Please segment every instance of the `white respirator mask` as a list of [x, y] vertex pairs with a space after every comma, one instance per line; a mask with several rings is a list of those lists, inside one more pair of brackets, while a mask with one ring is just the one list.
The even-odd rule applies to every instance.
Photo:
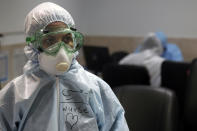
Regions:
[[55, 75], [61, 75], [65, 72], [68, 71], [71, 65], [72, 61], [74, 57], [74, 53], [68, 53], [63, 49], [65, 48], [61, 48], [57, 54], [55, 55], [57, 56], [52, 56], [45, 53], [41, 53], [38, 55], [38, 59], [40, 67], [40, 69], [41, 69], [50, 74]]

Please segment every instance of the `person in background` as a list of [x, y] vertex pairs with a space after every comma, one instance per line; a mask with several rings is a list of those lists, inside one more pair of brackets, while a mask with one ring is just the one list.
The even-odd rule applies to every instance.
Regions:
[[25, 32], [27, 36], [26, 40], [28, 44], [24, 50], [29, 60], [24, 67], [24, 74], [16, 78], [7, 84], [0, 92], [0, 130], [3, 131], [79, 131], [129, 131], [124, 115], [124, 110], [114, 93], [112, 91], [108, 84], [98, 77], [84, 70], [82, 66], [77, 62], [76, 58], [79, 50], [83, 43], [83, 35], [76, 30], [74, 20], [67, 10], [55, 4], [48, 1], [37, 6], [26, 16], [25, 23]]
[[[166, 60], [175, 61], [183, 61], [184, 59], [182, 55], [181, 51], [177, 45], [176, 44], [168, 43], [166, 35], [162, 32], [155, 32], [155, 35], [160, 42], [162, 43], [163, 49], [164, 50], [162, 54], [161, 53], [161, 57], [165, 58]], [[135, 51], [135, 53], [138, 53], [140, 48], [141, 48], [141, 44], [140, 47], [139, 45]]]
[[147, 70], [149, 74], [150, 78], [150, 84], [154, 87], [160, 87], [161, 83], [161, 67], [162, 63], [165, 59], [161, 57], [161, 55], [163, 52], [163, 48], [161, 43], [157, 38], [155, 34], [156, 33], [149, 33], [147, 37], [147, 38], [144, 39], [143, 43], [140, 48], [138, 52], [139, 53], [131, 53], [119, 61], [119, 64], [122, 65], [135, 65], [144, 66]]

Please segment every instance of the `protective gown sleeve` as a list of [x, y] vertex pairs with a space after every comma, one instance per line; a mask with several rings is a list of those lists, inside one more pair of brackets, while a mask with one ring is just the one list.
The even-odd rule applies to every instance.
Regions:
[[127, 123], [124, 116], [125, 111], [124, 110], [117, 98], [111, 89], [110, 86], [103, 81], [101, 80], [99, 80], [97, 84], [98, 84], [99, 89], [98, 93], [97, 91], [92, 91], [91, 93], [90, 104], [92, 107], [94, 113], [95, 113], [97, 120], [99, 131], [129, 131], [129, 129], [127, 125]]

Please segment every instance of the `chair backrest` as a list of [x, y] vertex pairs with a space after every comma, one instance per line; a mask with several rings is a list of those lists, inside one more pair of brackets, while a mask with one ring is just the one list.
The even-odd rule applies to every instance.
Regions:
[[123, 58], [129, 54], [128, 52], [124, 51], [116, 51], [118, 52], [113, 52], [110, 57], [112, 62], [117, 63]]
[[92, 46], [84, 45], [83, 47], [83, 51], [87, 67], [88, 70], [91, 70], [97, 73], [98, 72], [102, 71], [102, 69], [103, 65], [109, 62], [110, 60], [110, 56], [109, 51], [107, 47], [99, 46]]
[[176, 102], [176, 98], [174, 94], [171, 90], [164, 88], [156, 88], [144, 86], [134, 86], [128, 85], [126, 86], [121, 86], [114, 89], [114, 91], [125, 110], [125, 115], [129, 128], [133, 131], [176, 131], [176, 121], [177, 115], [176, 111], [177, 109]]
[[188, 78], [188, 82], [187, 87], [185, 98], [185, 103], [184, 118], [185, 130], [193, 131], [197, 131], [197, 59], [194, 59], [191, 65], [190, 74]]
[[145, 67], [141, 66], [129, 65], [120, 65], [111, 63], [103, 66], [102, 75], [103, 78], [112, 88], [117, 86], [124, 85], [149, 85], [149, 83], [150, 85], [148, 72]]
[[162, 63], [161, 72], [161, 85], [162, 87], [166, 87], [174, 91], [175, 91], [176, 94], [178, 98], [179, 102], [183, 104], [185, 93], [188, 76], [189, 69], [191, 64], [186, 62], [181, 62], [169, 61], [165, 61]]

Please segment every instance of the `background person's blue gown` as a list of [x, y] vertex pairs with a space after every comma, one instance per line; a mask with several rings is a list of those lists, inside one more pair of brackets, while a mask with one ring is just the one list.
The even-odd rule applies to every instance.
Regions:
[[[162, 32], [156, 32], [155, 34], [156, 36], [161, 42], [164, 48], [164, 51], [162, 55], [160, 56], [162, 57], [166, 59], [166, 60], [177, 61], [183, 61], [184, 59], [182, 55], [181, 51], [177, 45], [176, 44], [168, 43], [167, 44], [167, 39], [166, 35]], [[139, 50], [141, 46], [140, 44], [135, 51], [135, 53], [139, 52]]]

